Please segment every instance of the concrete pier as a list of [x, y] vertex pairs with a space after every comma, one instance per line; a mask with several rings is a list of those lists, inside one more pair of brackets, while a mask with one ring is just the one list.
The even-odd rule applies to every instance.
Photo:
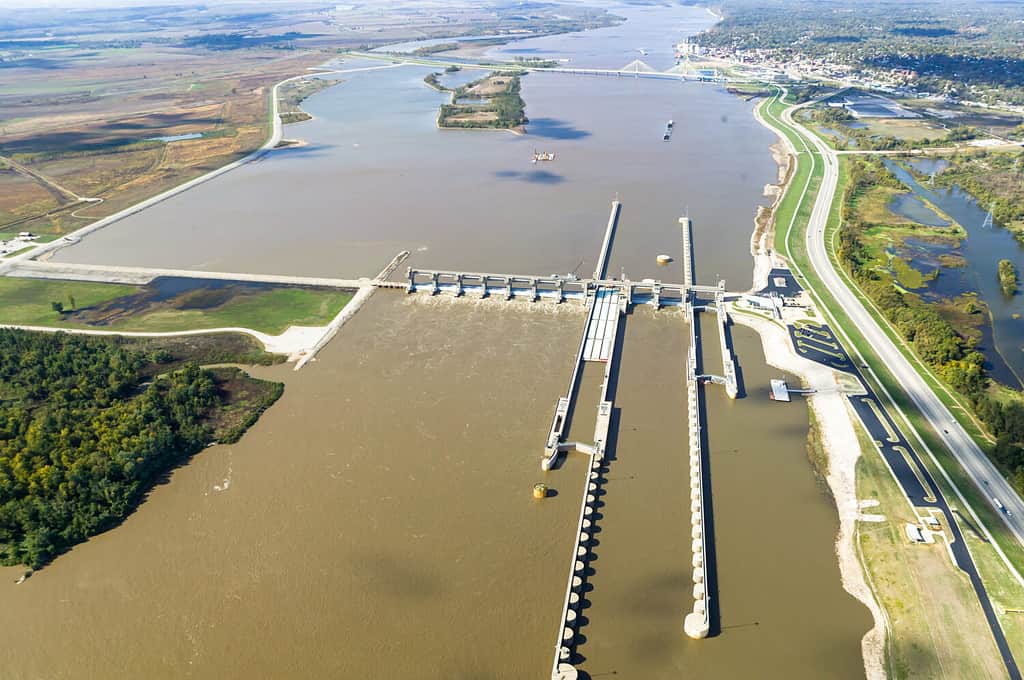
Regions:
[[611, 245], [621, 209], [621, 204], [618, 200], [612, 201], [611, 211], [607, 225], [605, 234], [595, 269], [593, 279], [600, 280], [605, 278], [607, 266], [608, 258], [611, 249]]
[[542, 460], [542, 469], [546, 471], [554, 467], [560, 453], [572, 450], [581, 450], [580, 446], [564, 447], [562, 440], [574, 406], [573, 400], [582, 367], [585, 361], [606, 363], [605, 374], [594, 439], [594, 454], [598, 460], [602, 460], [612, 406], [606, 399], [608, 377], [616, 348], [619, 322], [625, 311], [625, 303], [619, 296], [619, 291], [614, 288], [598, 288], [588, 301], [588, 317], [584, 327], [566, 394], [558, 400], [545, 446], [545, 454]]
[[691, 320], [689, 325], [690, 341], [687, 360], [687, 388], [690, 478], [692, 560], [693, 571], [692, 578], [694, 585], [692, 610], [685, 615], [683, 625], [684, 631], [690, 638], [699, 639], [706, 638], [710, 631], [710, 595], [708, 585], [706, 551], [707, 540], [705, 514], [704, 462], [701, 441], [700, 400], [700, 389], [697, 372], [697, 342], [692, 303], [687, 302], [687, 317]]
[[682, 236], [682, 244], [683, 266], [684, 271], [683, 282], [686, 287], [694, 285], [692, 251], [692, 223], [689, 217], [680, 217], [679, 222], [681, 226]]
[[738, 386], [735, 368], [735, 363], [726, 332], [726, 326], [729, 320], [728, 311], [724, 302], [724, 293], [719, 292], [716, 296], [716, 303], [715, 303], [718, 331], [721, 347], [726, 394], [732, 399], [736, 399], [738, 392]]
[[[546, 448], [547, 456], [542, 463], [543, 469], [549, 470], [560, 451], [575, 450], [590, 455], [590, 470], [584, 486], [576, 537], [570, 559], [570, 567], [552, 667], [552, 679], [559, 680], [576, 677], [576, 669], [571, 663], [573, 651], [578, 641], [581, 609], [584, 605], [582, 593], [586, 577], [586, 567], [590, 553], [590, 537], [594, 532], [594, 514], [597, 506], [600, 487], [604, 480], [602, 473], [614, 403], [609, 398], [610, 378], [616, 353], [619, 322], [624, 312], [625, 304], [618, 299], [618, 290], [598, 289], [591, 304], [591, 311], [583, 336], [567, 397], [560, 398]], [[592, 445], [559, 441], [565, 426], [566, 417], [571, 411], [571, 401], [581, 365], [587, 360], [604, 362], [604, 371]], [[591, 333], [592, 328], [598, 333], [603, 333], [603, 340], [596, 342], [598, 336]], [[586, 359], [588, 345], [592, 359]]]

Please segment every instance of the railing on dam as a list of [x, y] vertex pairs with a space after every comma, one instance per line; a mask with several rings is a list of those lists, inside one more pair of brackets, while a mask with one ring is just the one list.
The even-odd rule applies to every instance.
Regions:
[[[639, 281], [603, 279], [581, 279], [564, 276], [542, 276], [430, 270], [409, 267], [405, 282], [402, 286], [408, 293], [421, 293], [478, 299], [490, 298], [505, 301], [553, 302], [557, 303], [570, 302], [584, 303], [593, 296], [598, 289], [617, 290], [626, 305], [647, 304], [660, 308], [683, 306], [689, 288], [682, 284], [657, 281]], [[698, 286], [694, 290], [717, 293], [725, 289], [717, 287]], [[398, 287], [390, 282], [374, 282], [379, 286]]]

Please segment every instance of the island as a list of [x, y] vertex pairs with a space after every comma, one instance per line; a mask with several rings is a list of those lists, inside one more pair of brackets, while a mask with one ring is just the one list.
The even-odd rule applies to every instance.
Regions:
[[525, 112], [525, 103], [520, 94], [522, 72], [492, 72], [487, 76], [453, 89], [444, 86], [439, 79], [440, 73], [431, 73], [423, 81], [436, 90], [450, 93], [449, 103], [441, 105], [437, 120], [438, 128], [461, 128], [502, 129], [525, 132], [524, 126], [528, 121]]

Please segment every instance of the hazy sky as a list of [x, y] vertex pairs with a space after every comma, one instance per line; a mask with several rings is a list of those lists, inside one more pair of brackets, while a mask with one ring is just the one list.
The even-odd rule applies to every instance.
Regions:
[[[291, 0], [0, 0], [0, 9], [49, 8], [55, 8], [72, 7], [76, 8], [89, 7], [115, 7], [157, 5], [187, 5], [191, 4], [214, 5], [252, 5], [289, 4]], [[330, 0], [325, 0], [324, 4], [330, 4]], [[307, 1], [301, 4], [312, 4]]]

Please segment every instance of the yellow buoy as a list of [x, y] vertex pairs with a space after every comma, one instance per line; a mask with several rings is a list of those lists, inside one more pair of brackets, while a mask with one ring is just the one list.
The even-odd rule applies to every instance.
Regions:
[[538, 499], [542, 499], [547, 496], [548, 488], [545, 484], [541, 483], [536, 483], [533, 488], [533, 494], [534, 498]]

